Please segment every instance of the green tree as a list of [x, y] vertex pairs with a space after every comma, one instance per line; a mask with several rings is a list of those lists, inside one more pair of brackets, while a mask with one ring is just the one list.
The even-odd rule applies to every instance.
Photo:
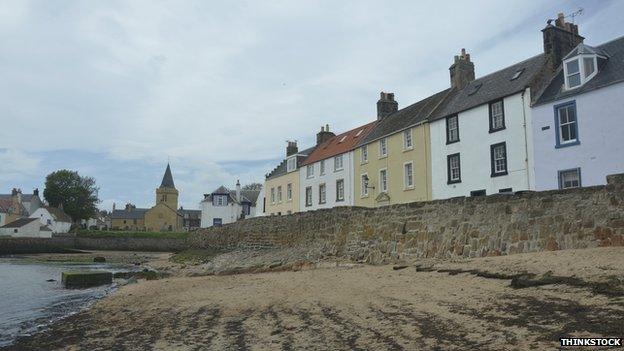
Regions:
[[88, 218], [97, 212], [96, 204], [100, 202], [98, 195], [99, 188], [95, 185], [95, 179], [91, 177], [81, 177], [78, 172], [67, 170], [59, 170], [47, 175], [45, 184], [44, 197], [51, 207], [59, 207], [62, 205], [64, 211], [75, 221]]

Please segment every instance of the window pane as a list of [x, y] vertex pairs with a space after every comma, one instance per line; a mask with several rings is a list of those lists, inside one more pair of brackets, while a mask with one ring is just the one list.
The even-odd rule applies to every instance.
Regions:
[[579, 64], [578, 60], [574, 60], [574, 61], [569, 62], [565, 65], [567, 65], [567, 71], [568, 75], [579, 72]]
[[585, 77], [587, 77], [593, 73], [594, 71], [594, 58], [584, 58], [584, 65]]
[[569, 85], [570, 87], [574, 87], [579, 86], [581, 82], [580, 79], [580, 73], [575, 74], [571, 75], [568, 78]]

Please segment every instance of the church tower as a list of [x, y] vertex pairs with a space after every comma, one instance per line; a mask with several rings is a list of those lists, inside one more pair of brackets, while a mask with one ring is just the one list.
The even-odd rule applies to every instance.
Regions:
[[176, 211], [178, 204], [178, 191], [175, 187], [171, 170], [168, 163], [160, 186], [160, 187], [156, 189], [156, 205], [163, 203], [172, 209]]

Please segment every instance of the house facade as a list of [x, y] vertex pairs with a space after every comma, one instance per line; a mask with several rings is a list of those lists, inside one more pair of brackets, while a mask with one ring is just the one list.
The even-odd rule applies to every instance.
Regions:
[[57, 208], [48, 206], [44, 206], [39, 208], [35, 212], [30, 215], [30, 218], [34, 218], [39, 219], [39, 221], [42, 226], [46, 226], [51, 229], [53, 233], [67, 233], [71, 230], [72, 220], [61, 208]]
[[446, 100], [430, 118], [432, 193], [434, 200], [459, 196], [479, 196], [535, 189], [533, 126], [531, 103], [538, 99], [539, 93], [552, 77], [562, 57], [583, 41], [575, 24], [566, 23], [561, 13], [557, 20], [542, 30], [544, 49], [543, 53], [480, 78], [474, 80], [474, 67], [469, 55], [462, 51], [450, 68], [451, 80], [451, 92]]
[[0, 236], [23, 237], [46, 238], [52, 238], [52, 230], [47, 226], [42, 225], [37, 218], [20, 218], [2, 226], [0, 226]]
[[299, 197], [300, 182], [299, 173], [301, 165], [313, 150], [314, 152], [315, 146], [299, 152], [297, 143], [293, 141], [289, 141], [287, 146], [286, 157], [273, 171], [266, 175], [264, 186], [265, 191], [264, 204], [264, 215], [283, 215], [300, 212], [300, 201]]
[[37, 209], [42, 206], [42, 202], [40, 198], [38, 189], [34, 189], [33, 194], [23, 194], [20, 188], [13, 188], [10, 194], [0, 194], [0, 226], [14, 221], [20, 218], [27, 217]]
[[237, 221], [242, 219], [256, 217], [261, 210], [257, 204], [259, 197], [260, 189], [254, 190], [243, 190], [238, 180], [234, 191], [222, 186], [221, 186], [211, 193], [204, 195], [204, 199], [201, 203], [201, 227], [205, 228], [213, 226], [219, 226]]
[[426, 119], [429, 114], [437, 105], [445, 95], [444, 93], [432, 96], [400, 110], [397, 103], [394, 99], [394, 94], [382, 92], [377, 105], [377, 122], [375, 128], [359, 143], [354, 151], [354, 197], [356, 206], [375, 207], [385, 205], [427, 200], [431, 198], [431, 183], [429, 167], [429, 131], [426, 125]]
[[329, 125], [321, 127], [321, 131], [317, 134], [317, 147], [306, 159], [302, 164], [299, 173], [299, 207], [301, 212], [325, 208], [332, 208], [338, 206], [351, 206], [355, 205], [354, 186], [354, 154], [353, 150], [359, 141], [363, 139], [374, 127], [375, 121], [338, 135], [329, 134]]
[[624, 36], [607, 43], [593, 47], [581, 43], [562, 59], [560, 69], [533, 107], [532, 114], [534, 121], [533, 125], [534, 155], [536, 190], [545, 190], [606, 184], [606, 175], [624, 172], [624, 146], [621, 142], [624, 135], [624, 47]]

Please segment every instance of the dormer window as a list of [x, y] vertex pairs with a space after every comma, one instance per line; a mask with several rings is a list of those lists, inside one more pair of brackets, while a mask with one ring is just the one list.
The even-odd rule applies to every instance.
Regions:
[[296, 170], [296, 157], [292, 157], [287, 160], [287, 172], [291, 172]]
[[597, 72], [598, 63], [598, 59], [607, 59], [603, 55], [600, 50], [588, 46], [583, 44], [580, 44], [564, 58], [563, 64], [566, 90], [574, 89], [583, 85], [595, 76]]

